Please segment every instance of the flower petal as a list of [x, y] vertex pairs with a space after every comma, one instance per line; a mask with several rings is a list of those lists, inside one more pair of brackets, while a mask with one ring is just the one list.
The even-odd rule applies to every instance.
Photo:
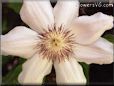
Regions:
[[55, 7], [54, 8], [54, 14], [56, 26], [59, 27], [62, 25], [60, 24], [65, 25], [65, 28], [68, 28], [71, 24], [73, 20], [74, 20], [77, 15], [78, 17], [79, 9], [79, 1], [77, 0], [71, 0], [73, 1], [67, 0], [69, 1], [63, 0], [58, 0], [58, 1]]
[[20, 12], [21, 18], [25, 23], [29, 25], [32, 29], [38, 32], [42, 32], [43, 30], [48, 28], [48, 26], [52, 26], [50, 25], [54, 24], [54, 17], [52, 11], [52, 7], [49, 0], [32, 0], [34, 1], [28, 0], [24, 0], [23, 5]]
[[81, 62], [86, 62], [88, 64], [94, 63], [99, 64], [109, 64], [113, 62], [113, 44], [102, 38], [98, 39], [94, 44], [88, 46], [84, 46], [78, 45], [76, 46], [75, 51], [76, 59]]
[[1, 51], [3, 55], [11, 55], [20, 56], [25, 58], [29, 58], [30, 57], [37, 51], [36, 47], [39, 40], [37, 36], [38, 36], [38, 34], [30, 29], [23, 26], [20, 26], [16, 27], [10, 31], [10, 32], [5, 35], [2, 35], [1, 38]]
[[84, 75], [83, 70], [81, 66], [82, 65], [78, 65], [80, 64], [75, 60], [77, 59], [71, 58], [69, 59], [65, 59], [65, 61], [63, 61], [59, 63], [60, 62], [55, 62], [54, 65], [56, 73], [56, 78], [57, 84], [86, 84], [86, 79]]
[[108, 15], [106, 15], [100, 12], [97, 13], [91, 16], [82, 16], [76, 19], [71, 28], [76, 35], [76, 42], [82, 44], [90, 44], [94, 42], [98, 39], [99, 39], [100, 36], [107, 30], [111, 29], [113, 26], [113, 17]]
[[52, 62], [48, 60], [45, 58], [43, 58], [37, 54], [35, 55], [30, 59], [29, 59], [23, 64], [23, 68], [21, 73], [20, 74], [18, 78], [19, 83], [24, 84], [42, 84], [43, 79], [45, 75], [49, 74], [51, 71], [52, 66]]

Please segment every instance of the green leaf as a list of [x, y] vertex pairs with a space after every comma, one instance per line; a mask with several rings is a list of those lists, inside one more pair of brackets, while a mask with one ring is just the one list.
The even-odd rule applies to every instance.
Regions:
[[4, 77], [3, 78], [2, 80], [3, 84], [9, 84], [7, 85], [12, 84], [19, 84], [17, 80], [17, 78], [19, 74], [22, 70], [22, 65], [18, 65], [16, 68], [11, 71]]
[[2, 56], [2, 65], [6, 64], [7, 63], [11, 60], [15, 58], [12, 56]]
[[8, 7], [12, 9], [17, 13], [19, 13], [20, 9], [21, 9], [22, 3], [8, 3]]
[[[15, 56], [1, 56], [2, 58], [2, 65], [6, 64], [7, 63], [15, 58]], [[20, 58], [17, 60], [19, 60], [19, 64], [21, 64], [27, 60], [23, 58], [18, 57]]]
[[89, 65], [85, 63], [81, 62], [80, 63], [83, 69], [85, 76], [87, 80], [87, 85], [89, 82]]
[[[27, 59], [19, 58], [18, 60], [19, 62], [17, 66], [10, 71], [4, 76], [2, 80], [3, 84], [9, 84], [7, 85], [12, 84], [19, 84], [17, 79], [19, 74], [22, 70], [22, 65], [26, 60]], [[7, 59], [12, 58], [10, 57], [7, 58], [6, 56], [6, 59], [5, 58], [6, 62], [8, 61], [6, 60]]]
[[110, 34], [108, 34], [102, 37], [104, 38], [113, 43], [114, 43], [114, 35]]
[[2, 31], [3, 33], [7, 32], [7, 22], [5, 18], [2, 23]]
[[27, 59], [21, 58], [19, 58], [19, 64], [23, 64]]

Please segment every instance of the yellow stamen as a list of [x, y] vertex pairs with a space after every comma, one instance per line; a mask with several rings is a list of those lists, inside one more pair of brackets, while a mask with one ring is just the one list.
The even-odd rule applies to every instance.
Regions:
[[74, 43], [75, 43], [73, 38], [73, 34], [71, 34], [71, 32], [64, 29], [62, 26], [58, 28], [57, 29], [55, 25], [54, 27], [50, 29], [49, 27], [47, 32], [46, 30], [44, 33], [40, 33], [40, 38], [41, 40], [39, 44], [38, 45], [39, 53], [43, 55], [44, 58], [47, 58], [54, 61], [54, 60], [58, 60], [61, 61], [65, 59], [63, 58], [69, 58], [70, 55], [73, 54], [73, 50], [72, 49], [74, 45]]

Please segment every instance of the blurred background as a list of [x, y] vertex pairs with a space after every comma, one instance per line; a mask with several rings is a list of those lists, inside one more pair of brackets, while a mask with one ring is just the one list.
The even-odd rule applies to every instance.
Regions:
[[[113, 67], [114, 63], [107, 65], [100, 65], [94, 64], [88, 65], [84, 63], [80, 63], [83, 67], [84, 72], [88, 81], [88, 84], [114, 84], [114, 78], [113, 80], [114, 75], [113, 74]], [[18, 26], [27, 26], [21, 19], [19, 14], [20, 8], [21, 10], [22, 3], [16, 2], [2, 2], [2, 34], [5, 34], [15, 27]], [[17, 80], [17, 78], [22, 69], [22, 64], [27, 60], [14, 56], [2, 56], [2, 83], [3, 85], [8, 84], [19, 84]], [[114, 7], [80, 7], [80, 16], [85, 15], [91, 15], [97, 12], [102, 12], [109, 15], [113, 15], [113, 13]], [[44, 84], [56, 84], [55, 77], [56, 77], [55, 74], [54, 67], [52, 70], [52, 73], [48, 75], [44, 78]], [[108, 40], [113, 43], [114, 43], [114, 28], [110, 30], [105, 32], [102, 37], [106, 38]], [[57, 2], [53, 2], [52, 5], [54, 7], [56, 3]], [[104, 4], [108, 4], [106, 3], [101, 3]], [[80, 3], [83, 4], [85, 3]]]

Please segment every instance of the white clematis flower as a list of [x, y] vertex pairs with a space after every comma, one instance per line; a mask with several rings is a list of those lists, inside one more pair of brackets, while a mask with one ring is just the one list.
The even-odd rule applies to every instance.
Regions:
[[23, 65], [23, 69], [19, 76], [18, 81], [22, 84], [41, 84], [43, 80], [44, 76], [45, 76], [51, 72], [52, 65], [53, 63], [55, 68], [56, 74], [56, 78], [57, 84], [86, 84], [86, 79], [84, 75], [83, 70], [81, 66], [78, 62], [84, 62], [90, 64], [90, 63], [103, 64], [109, 64], [113, 62], [113, 44], [104, 39], [105, 38], [100, 37], [105, 31], [111, 29], [113, 26], [113, 17], [108, 15], [106, 15], [100, 12], [90, 16], [84, 16], [78, 17], [79, 9], [79, 4], [78, 0], [66, 1], [62, 0], [58, 0], [58, 1], [54, 8], [52, 8], [52, 7], [49, 0], [45, 0], [41, 1], [37, 0], [32, 1], [28, 0], [24, 0], [23, 5], [20, 12], [20, 15], [23, 21], [30, 26], [31, 29], [28, 28], [23, 26], [18, 26], [5, 35], [1, 35], [1, 50], [3, 55], [13, 55], [23, 57], [27, 59], [28, 59]]

